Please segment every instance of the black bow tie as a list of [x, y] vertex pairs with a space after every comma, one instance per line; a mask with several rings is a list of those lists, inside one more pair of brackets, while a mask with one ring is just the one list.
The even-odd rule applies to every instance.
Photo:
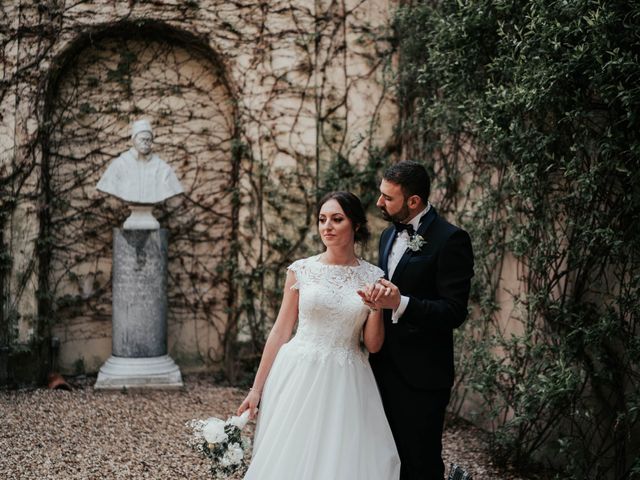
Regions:
[[406, 230], [409, 235], [413, 235], [415, 232], [414, 228], [412, 224], [407, 224], [396, 222], [394, 222], [394, 225], [397, 232], [400, 233], [405, 230]]

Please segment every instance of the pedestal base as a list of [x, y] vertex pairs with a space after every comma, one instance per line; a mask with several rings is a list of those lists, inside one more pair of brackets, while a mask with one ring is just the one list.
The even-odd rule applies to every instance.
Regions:
[[120, 389], [125, 388], [148, 389], [162, 389], [181, 388], [183, 384], [179, 368], [168, 355], [154, 357], [131, 358], [111, 356], [100, 369], [97, 380], [94, 386], [95, 389]]

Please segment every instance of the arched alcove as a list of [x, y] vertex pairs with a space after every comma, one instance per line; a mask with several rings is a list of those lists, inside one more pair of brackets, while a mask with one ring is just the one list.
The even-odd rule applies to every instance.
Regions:
[[45, 111], [47, 129], [43, 139], [43, 195], [48, 206], [41, 220], [47, 244], [41, 251], [41, 290], [47, 293], [46, 314], [52, 314], [53, 333], [61, 339], [60, 363], [64, 371], [95, 371], [110, 353], [112, 228], [121, 226], [129, 211], [119, 200], [96, 191], [95, 185], [111, 160], [131, 147], [129, 126], [134, 119], [147, 118], [154, 124], [155, 152], [174, 168], [185, 189], [185, 195], [171, 199], [155, 210], [162, 226], [170, 231], [169, 266], [169, 347], [171, 355], [186, 369], [203, 367], [215, 359], [227, 323], [228, 307], [234, 296], [229, 286], [229, 258], [235, 220], [233, 193], [237, 182], [237, 162], [232, 151], [237, 129], [233, 98], [216, 54], [203, 42], [189, 34], [158, 23], [144, 24], [121, 24], [82, 35], [60, 56], [61, 67], [52, 75]]

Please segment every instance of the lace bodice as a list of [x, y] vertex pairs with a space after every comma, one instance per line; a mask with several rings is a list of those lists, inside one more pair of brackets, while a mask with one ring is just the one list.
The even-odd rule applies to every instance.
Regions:
[[296, 274], [296, 283], [292, 288], [299, 289], [298, 326], [296, 334], [287, 347], [297, 350], [303, 355], [313, 356], [321, 361], [332, 357], [340, 362], [350, 362], [356, 359], [366, 360], [368, 355], [360, 345], [361, 333], [369, 311], [357, 293], [358, 290], [382, 277], [384, 273], [381, 269], [360, 259], [358, 266], [326, 265], [320, 261], [320, 255], [299, 260], [287, 267]]

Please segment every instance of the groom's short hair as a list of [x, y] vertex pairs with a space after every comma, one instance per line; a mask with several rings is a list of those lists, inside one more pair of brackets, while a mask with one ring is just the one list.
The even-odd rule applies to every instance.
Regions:
[[424, 166], [418, 162], [412, 161], [401, 161], [390, 166], [384, 173], [383, 179], [394, 184], [400, 185], [406, 198], [414, 195], [418, 195], [426, 206], [430, 193], [430, 178]]

